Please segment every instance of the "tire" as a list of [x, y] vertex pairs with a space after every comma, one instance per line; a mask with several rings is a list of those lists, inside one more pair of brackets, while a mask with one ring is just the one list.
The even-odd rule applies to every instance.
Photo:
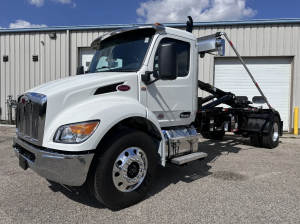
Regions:
[[121, 132], [115, 133], [104, 143], [100, 149], [102, 153], [95, 156], [88, 179], [88, 182], [91, 193], [94, 194], [98, 201], [102, 203], [112, 210], [117, 210], [131, 206], [141, 201], [149, 190], [155, 178], [157, 170], [157, 151], [151, 138], [144, 133], [139, 131], [127, 129]]
[[258, 147], [262, 147], [262, 143], [261, 136], [260, 137], [259, 133], [258, 133], [254, 135], [250, 135], [250, 140], [253, 146]]
[[201, 132], [201, 136], [202, 134], [203, 138], [208, 139], [210, 139], [209, 136], [207, 132]]
[[209, 132], [208, 135], [210, 139], [215, 140], [220, 140], [224, 137], [225, 133], [226, 132], [221, 131], [223, 132]]
[[263, 135], [262, 138], [262, 143], [263, 147], [272, 149], [277, 147], [279, 144], [279, 138], [280, 122], [278, 117], [276, 116], [274, 116], [271, 121], [269, 126], [268, 135]]

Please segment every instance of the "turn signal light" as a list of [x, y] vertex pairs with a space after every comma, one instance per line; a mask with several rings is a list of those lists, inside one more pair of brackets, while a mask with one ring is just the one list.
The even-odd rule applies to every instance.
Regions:
[[97, 126], [99, 122], [90, 122], [92, 123], [87, 123], [71, 126], [69, 126], [71, 130], [74, 134], [87, 135], [93, 134], [92, 133]]

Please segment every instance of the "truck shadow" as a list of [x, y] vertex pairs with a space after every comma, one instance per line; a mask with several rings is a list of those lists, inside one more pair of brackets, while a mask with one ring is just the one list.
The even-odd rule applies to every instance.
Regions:
[[[164, 167], [159, 166], [156, 179], [151, 189], [144, 200], [146, 200], [152, 196], [159, 193], [168, 187], [182, 181], [188, 183], [192, 182], [201, 178], [211, 175], [210, 169], [212, 168], [213, 164], [219, 157], [228, 155], [232, 153], [237, 153], [241, 150], [255, 149], [251, 144], [250, 140], [238, 136], [230, 135], [225, 135], [222, 140], [210, 140], [202, 139], [199, 143], [199, 151], [207, 153], [208, 155], [204, 160], [191, 162], [184, 166], [179, 166], [169, 163]], [[106, 207], [98, 202], [88, 191], [86, 184], [79, 187], [73, 187], [64, 185], [48, 180], [50, 184], [49, 188], [55, 192], [60, 192], [67, 197], [72, 200], [88, 206], [100, 209]], [[235, 173], [223, 172], [225, 173], [212, 174], [221, 179], [227, 179], [236, 181], [245, 179], [246, 177]], [[246, 149], [242, 149], [240, 145], [250, 146]]]
[[[217, 159], [222, 156], [226, 156], [232, 153], [239, 153], [240, 150], [246, 150], [254, 148], [249, 140], [242, 137], [231, 135], [225, 135], [222, 140], [210, 140], [202, 139], [198, 144], [199, 151], [207, 153], [207, 158], [206, 156], [204, 160], [200, 161], [199, 160], [191, 162], [186, 165], [182, 166], [178, 166], [170, 163], [168, 163], [166, 167], [159, 167], [156, 179], [149, 196], [155, 195], [164, 189], [173, 184], [178, 184], [176, 183], [181, 182], [189, 183], [212, 174], [210, 170]], [[230, 180], [244, 180], [246, 177], [236, 173], [223, 172], [223, 173], [214, 174], [218, 178]], [[245, 145], [247, 149], [242, 149], [239, 145]]]

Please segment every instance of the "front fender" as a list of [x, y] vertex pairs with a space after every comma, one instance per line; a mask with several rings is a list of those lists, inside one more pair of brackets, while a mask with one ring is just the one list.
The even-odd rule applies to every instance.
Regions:
[[[71, 151], [83, 151], [95, 149], [100, 141], [103, 137], [114, 125], [123, 120], [130, 117], [140, 117], [147, 118], [147, 113], [146, 108], [138, 102], [127, 98], [111, 98], [107, 97], [104, 99], [91, 99], [86, 102], [65, 109], [61, 111], [52, 119], [47, 117], [46, 123], [49, 124], [45, 126], [43, 146], [49, 148], [58, 150]], [[62, 125], [75, 123], [82, 122], [90, 120], [100, 120], [100, 123], [94, 134], [87, 140], [85, 142], [78, 144], [68, 144], [58, 143], [52, 142], [56, 131]], [[157, 123], [154, 124], [157, 126]]]

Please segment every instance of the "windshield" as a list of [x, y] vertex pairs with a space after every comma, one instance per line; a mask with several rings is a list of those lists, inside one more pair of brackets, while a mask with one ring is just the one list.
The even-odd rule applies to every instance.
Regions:
[[89, 68], [87, 72], [91, 73], [98, 72], [117, 71], [115, 72], [126, 71], [135, 71], [139, 70], [144, 60], [146, 53], [151, 42], [152, 38], [155, 33], [155, 29], [140, 29], [127, 32], [112, 36], [102, 41], [95, 54], [94, 55]]

